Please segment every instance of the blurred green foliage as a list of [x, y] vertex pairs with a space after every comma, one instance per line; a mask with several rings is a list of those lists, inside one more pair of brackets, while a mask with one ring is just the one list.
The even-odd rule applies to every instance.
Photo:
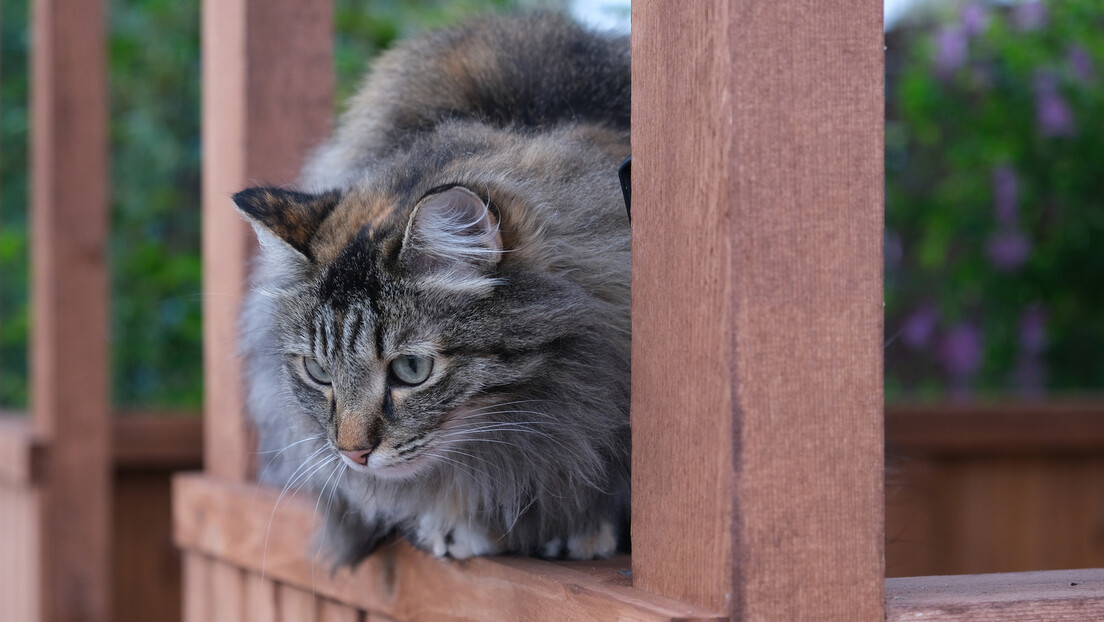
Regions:
[[[111, 0], [108, 4], [108, 56], [110, 80], [112, 329], [114, 402], [122, 408], [198, 409], [202, 400], [199, 229], [200, 121], [199, 0]], [[27, 213], [28, 127], [28, 17], [26, 0], [0, 0], [0, 116], [0, 266], [0, 406], [23, 407], [27, 403], [28, 267]], [[335, 2], [335, 60], [339, 103], [356, 88], [368, 59], [399, 38], [419, 29], [447, 24], [474, 13], [515, 8], [519, 0], [414, 0], [370, 1], [339, 0]]]
[[886, 139], [886, 281], [887, 315], [886, 383], [888, 399], [914, 399], [1011, 394], [1033, 397], [1055, 392], [1092, 391], [1104, 388], [1104, 214], [1104, 29], [1104, 5], [1097, 0], [1059, 0], [1047, 3], [1028, 2], [1013, 6], [966, 3], [936, 24], [909, 30], [900, 37], [902, 57], [889, 64]]

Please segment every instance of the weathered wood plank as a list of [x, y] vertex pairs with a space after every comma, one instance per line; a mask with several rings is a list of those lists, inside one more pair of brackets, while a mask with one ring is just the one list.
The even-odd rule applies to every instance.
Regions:
[[211, 618], [212, 597], [211, 592], [211, 583], [212, 579], [211, 570], [214, 562], [204, 555], [196, 553], [185, 553], [183, 557], [183, 589], [184, 593], [182, 618], [183, 622], [208, 622]]
[[633, 571], [636, 586], [746, 619], [881, 620], [883, 600], [882, 396], [883, 40], [880, 2], [853, 0], [810, 5], [795, 0], [679, 3], [642, 0], [633, 3], [633, 351]]
[[210, 576], [210, 601], [209, 618], [210, 622], [239, 622], [247, 619], [245, 584], [245, 573], [239, 568], [221, 559], [217, 559], [212, 562], [209, 572]]
[[281, 619], [278, 605], [277, 586], [275, 582], [256, 573], [247, 573], [245, 586], [246, 610], [246, 619], [252, 622], [278, 622], [282, 620], [292, 620], [285, 616]]
[[171, 471], [143, 469], [116, 470], [113, 505], [113, 570], [112, 574], [113, 622], [179, 622], [181, 613], [181, 560], [179, 551], [171, 542]]
[[277, 587], [277, 595], [280, 615], [283, 620], [293, 620], [297, 622], [315, 622], [318, 618], [318, 609], [320, 604], [317, 600], [316, 594], [311, 591], [280, 583]]
[[324, 137], [330, 124], [333, 72], [331, 59], [332, 0], [203, 0], [203, 229], [205, 410], [208, 414], [205, 436], [206, 468], [224, 478], [247, 479], [254, 468], [254, 444], [242, 414], [243, 394], [241, 359], [237, 355], [237, 318], [247, 282], [248, 261], [254, 246], [251, 232], [234, 209], [229, 196], [250, 183], [286, 184], [295, 180], [304, 155]]
[[1104, 569], [1090, 569], [978, 575], [942, 576], [886, 579], [886, 619], [890, 621], [930, 620], [968, 622], [1033, 622], [1038, 620], [1079, 622], [1104, 619]]
[[318, 615], [319, 622], [360, 622], [362, 617], [360, 612], [354, 608], [330, 599], [320, 599], [319, 617]]
[[15, 622], [36, 622], [40, 620], [39, 550], [40, 532], [40, 495], [34, 487], [0, 482], [0, 600], [3, 619]]
[[[111, 493], [108, 375], [108, 287], [106, 247], [108, 215], [107, 192], [107, 131], [104, 8], [103, 0], [34, 0], [33, 6], [31, 182], [32, 275], [31, 402], [36, 429], [50, 448], [44, 459], [49, 482], [43, 489], [40, 588], [42, 620], [110, 620], [110, 504]], [[73, 520], [74, 508], [79, 508], [80, 520]]]
[[331, 576], [325, 560], [317, 559], [309, 545], [315, 524], [314, 503], [306, 499], [284, 500], [273, 515], [278, 490], [193, 475], [179, 475], [174, 482], [176, 543], [191, 552], [207, 554], [257, 573], [264, 571], [264, 576], [367, 611], [399, 619], [451, 619], [486, 620], [490, 614], [499, 619], [588, 620], [598, 614], [609, 619], [640, 620], [691, 620], [720, 619], [724, 616], [623, 585], [623, 576], [613, 567], [604, 578], [566, 566], [527, 558], [478, 558], [455, 563], [426, 556], [403, 543], [386, 545], [353, 572], [344, 569]]

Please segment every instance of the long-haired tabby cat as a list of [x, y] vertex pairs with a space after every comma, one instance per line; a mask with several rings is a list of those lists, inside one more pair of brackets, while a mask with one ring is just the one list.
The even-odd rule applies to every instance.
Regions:
[[562, 17], [544, 15], [485, 19], [408, 41], [380, 57], [331, 138], [306, 165], [299, 190], [265, 187], [245, 189], [233, 199], [257, 231], [261, 248], [254, 289], [243, 312], [243, 350], [247, 356], [248, 406], [260, 430], [262, 456], [279, 455], [263, 479], [287, 486], [310, 481], [329, 517], [322, 535], [338, 562], [357, 563], [394, 531], [429, 553], [457, 558], [505, 552], [569, 558], [607, 557], [626, 536], [629, 488], [630, 234], [616, 172], [629, 150], [629, 54], [627, 38], [590, 32]]

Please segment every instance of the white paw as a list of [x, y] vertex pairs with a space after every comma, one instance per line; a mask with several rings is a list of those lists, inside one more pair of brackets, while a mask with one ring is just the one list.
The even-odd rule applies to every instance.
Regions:
[[502, 552], [502, 548], [497, 538], [493, 537], [487, 530], [464, 523], [452, 525], [442, 524], [429, 514], [420, 519], [416, 536], [419, 545], [441, 559], [447, 556], [456, 559], [465, 559], [473, 556], [492, 555]]
[[454, 527], [446, 537], [448, 555], [455, 559], [464, 559], [474, 556], [492, 555], [501, 552], [501, 547], [497, 541], [491, 538], [485, 530], [473, 529], [466, 525], [462, 524]]
[[567, 558], [579, 560], [586, 560], [611, 557], [616, 549], [617, 541], [612, 523], [603, 520], [595, 529], [588, 531], [574, 534], [567, 539]]

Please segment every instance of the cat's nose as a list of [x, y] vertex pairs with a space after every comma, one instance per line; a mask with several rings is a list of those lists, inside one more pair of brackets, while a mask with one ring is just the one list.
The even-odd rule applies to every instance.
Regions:
[[379, 438], [369, 438], [367, 446], [362, 445], [358, 448], [349, 450], [338, 448], [339, 452], [357, 464], [367, 465], [368, 459], [371, 453], [379, 446], [380, 442]]
[[367, 465], [368, 459], [374, 448], [372, 449], [348, 450], [342, 450], [339, 452], [358, 464]]

